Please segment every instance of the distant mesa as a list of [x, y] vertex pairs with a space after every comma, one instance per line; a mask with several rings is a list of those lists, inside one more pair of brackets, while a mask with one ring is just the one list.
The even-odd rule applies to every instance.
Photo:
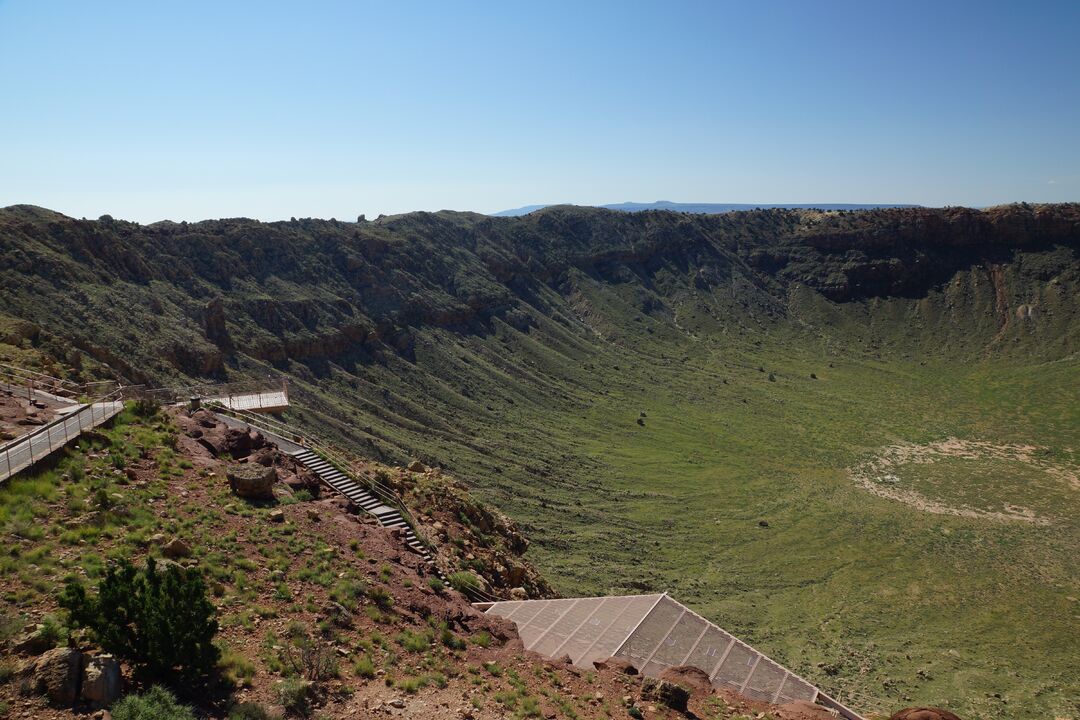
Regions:
[[[832, 210], [861, 210], [885, 208], [913, 208], [922, 206], [911, 204], [824, 204], [804, 203], [782, 204], [710, 203], [680, 203], [668, 201], [657, 201], [650, 203], [642, 203], [628, 202], [595, 206], [605, 209], [628, 212], [639, 212], [649, 210], [664, 210], [678, 212], [704, 214], [719, 214], [729, 212], [759, 209], [809, 209]], [[507, 217], [526, 215], [554, 204], [537, 204], [493, 213], [494, 216]]]

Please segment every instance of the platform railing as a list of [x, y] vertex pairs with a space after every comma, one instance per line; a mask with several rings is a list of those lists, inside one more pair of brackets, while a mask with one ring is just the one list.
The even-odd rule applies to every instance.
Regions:
[[61, 416], [32, 432], [15, 438], [0, 449], [0, 480], [5, 480], [22, 470], [35, 464], [77, 437], [83, 432], [98, 426], [119, 412], [118, 404], [122, 402], [122, 389], [117, 389], [112, 392], [91, 402], [80, 405], [76, 410]]

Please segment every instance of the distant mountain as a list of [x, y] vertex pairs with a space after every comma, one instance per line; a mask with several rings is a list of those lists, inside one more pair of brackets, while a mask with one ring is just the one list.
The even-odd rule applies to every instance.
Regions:
[[[792, 204], [750, 204], [728, 203], [679, 203], [667, 201], [657, 201], [652, 203], [642, 203], [628, 202], [597, 206], [602, 208], [627, 212], [637, 212], [649, 210], [665, 210], [679, 212], [705, 214], [717, 214], [735, 211], [743, 211], [757, 209], [810, 209], [833, 210], [862, 210], [884, 208], [910, 208], [922, 206], [911, 204], [816, 204], [812, 203]], [[552, 205], [537, 204], [493, 213], [494, 216], [522, 216]]]

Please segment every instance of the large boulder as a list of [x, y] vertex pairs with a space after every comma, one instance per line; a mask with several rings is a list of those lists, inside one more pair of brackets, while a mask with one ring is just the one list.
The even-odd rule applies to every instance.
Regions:
[[638, 675], [638, 669], [626, 659], [617, 657], [610, 657], [605, 659], [596, 660], [592, 663], [597, 669], [606, 670], [610, 670], [617, 673], [621, 673], [629, 675]]
[[119, 698], [122, 690], [120, 665], [110, 654], [90, 658], [86, 662], [82, 674], [81, 697], [95, 709], [108, 707]]
[[34, 629], [26, 633], [14, 641], [12, 648], [13, 652], [20, 654], [37, 656], [54, 647], [55, 643], [54, 638], [44, 632], [44, 625], [38, 623]]
[[655, 678], [645, 677], [642, 684], [641, 695], [643, 699], [657, 702], [679, 712], [686, 712], [690, 694], [688, 690], [674, 683]]
[[683, 687], [693, 691], [705, 693], [711, 692], [713, 687], [708, 674], [696, 666], [683, 665], [666, 668], [660, 675], [660, 679]]
[[47, 651], [24, 668], [24, 686], [30, 693], [46, 695], [52, 703], [58, 706], [72, 706], [76, 699], [81, 673], [83, 656], [79, 651], [64, 647]]
[[186, 542], [179, 538], [174, 538], [162, 546], [162, 552], [167, 558], [176, 559], [189, 557], [192, 553], [191, 547]]
[[940, 708], [930, 707], [924, 707], [920, 708], [907, 708], [894, 713], [889, 720], [961, 720], [958, 716], [951, 712]]
[[232, 466], [226, 470], [226, 475], [233, 493], [239, 497], [254, 500], [270, 500], [274, 498], [273, 487], [277, 480], [277, 470], [273, 467], [266, 467], [256, 463], [246, 463]]

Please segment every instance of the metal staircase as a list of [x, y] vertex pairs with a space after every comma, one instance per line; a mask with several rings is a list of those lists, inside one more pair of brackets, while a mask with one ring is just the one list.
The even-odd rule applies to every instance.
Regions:
[[408, 546], [425, 558], [436, 575], [445, 582], [447, 579], [434, 563], [434, 559], [427, 547], [420, 541], [411, 525], [397, 508], [387, 505], [369, 490], [311, 449], [306, 448], [288, 454], [314, 473], [327, 485], [346, 497], [363, 510], [377, 519], [384, 527], [401, 530]]
[[[408, 546], [423, 558], [430, 571], [446, 585], [450, 585], [450, 579], [438, 566], [430, 549], [416, 534], [414, 524], [394, 490], [372, 478], [359, 479], [348, 471], [349, 463], [337, 455], [325, 445], [294, 427], [268, 417], [211, 402], [209, 406], [219, 418], [228, 424], [256, 429], [275, 442], [280, 450], [289, 455], [315, 474], [325, 484], [351, 501], [387, 528], [400, 530]], [[473, 599], [491, 601], [499, 599], [476, 587], [465, 593]]]

